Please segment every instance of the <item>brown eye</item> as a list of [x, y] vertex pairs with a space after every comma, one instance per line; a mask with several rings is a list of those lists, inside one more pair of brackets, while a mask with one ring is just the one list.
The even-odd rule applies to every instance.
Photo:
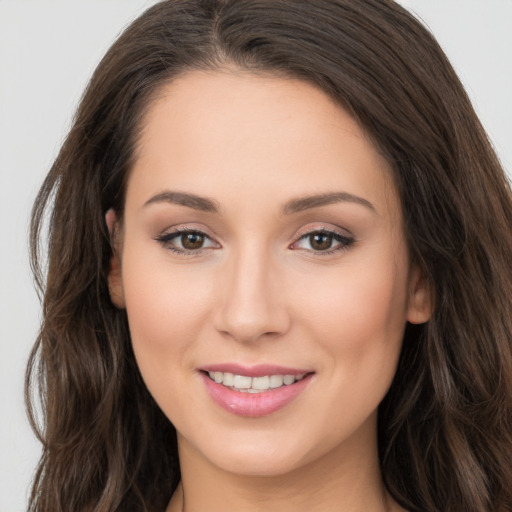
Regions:
[[311, 253], [314, 253], [319, 256], [324, 255], [328, 255], [348, 249], [355, 241], [353, 237], [345, 235], [336, 231], [326, 230], [321, 229], [321, 230], [312, 231], [300, 237], [297, 241], [292, 244], [291, 248], [305, 250]]
[[322, 251], [326, 250], [331, 248], [333, 240], [333, 236], [331, 234], [321, 233], [314, 233], [309, 236], [309, 241], [310, 245], [313, 250]]
[[195, 230], [180, 230], [160, 235], [156, 239], [163, 247], [179, 254], [199, 254], [205, 249], [215, 249], [220, 248], [220, 245], [203, 232]]
[[181, 244], [184, 249], [191, 250], [196, 250], [202, 248], [203, 244], [204, 244], [205, 238], [201, 233], [195, 232], [187, 232], [181, 234]]

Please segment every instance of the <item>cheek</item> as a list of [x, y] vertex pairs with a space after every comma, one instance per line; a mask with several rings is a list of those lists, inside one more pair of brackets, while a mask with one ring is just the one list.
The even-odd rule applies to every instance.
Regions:
[[344, 398], [363, 404], [364, 400], [369, 399], [368, 406], [376, 406], [384, 396], [394, 376], [400, 352], [406, 322], [407, 288], [407, 279], [397, 262], [386, 263], [382, 258], [378, 261], [347, 265], [338, 272], [332, 274], [330, 280], [318, 280], [308, 296], [304, 296], [301, 305], [309, 338], [315, 339], [325, 356], [325, 367], [321, 369], [327, 372], [332, 392], [341, 397], [349, 382], [352, 392]]
[[211, 292], [208, 287], [208, 282], [200, 273], [182, 268], [173, 271], [164, 257], [152, 259], [135, 251], [126, 250], [126, 257], [123, 261], [123, 281], [126, 306], [133, 347], [139, 367], [145, 379], [155, 374], [167, 374], [174, 367], [191, 365], [186, 361], [186, 350], [192, 346], [194, 340], [200, 338], [200, 331], [204, 328], [206, 311]]
[[308, 293], [299, 295], [306, 317], [310, 319], [312, 324], [323, 330], [329, 339], [336, 338], [354, 348], [380, 335], [383, 341], [394, 338], [391, 334], [402, 330], [405, 324], [407, 299], [406, 294], [406, 281], [397, 270], [396, 265], [349, 265], [337, 272], [331, 272], [328, 279], [308, 279]]
[[326, 446], [336, 443], [340, 432], [347, 437], [369, 418], [373, 416], [389, 388], [396, 372], [406, 321], [406, 281], [395, 266], [382, 265], [354, 267], [346, 268], [321, 286], [317, 283], [307, 299], [302, 299], [303, 328], [307, 330], [307, 338], [315, 340], [319, 364], [319, 379], [322, 379], [323, 398], [316, 401], [310, 414], [316, 415], [321, 430], [328, 426], [328, 435], [322, 435]]

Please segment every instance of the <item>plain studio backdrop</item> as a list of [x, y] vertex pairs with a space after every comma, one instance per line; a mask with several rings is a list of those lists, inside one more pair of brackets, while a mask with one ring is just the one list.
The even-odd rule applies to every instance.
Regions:
[[[20, 512], [26, 508], [28, 490], [39, 454], [39, 446], [28, 425], [23, 404], [23, 386], [25, 365], [36, 334], [40, 317], [39, 303], [33, 286], [28, 259], [27, 239], [30, 208], [42, 179], [48, 170], [70, 125], [72, 115], [83, 90], [95, 66], [121, 30], [155, 0], [0, 0], [0, 399], [0, 512]], [[456, 68], [505, 167], [512, 177], [512, 4], [512, 0], [401, 0], [402, 4], [411, 10], [427, 24], [436, 36]]]

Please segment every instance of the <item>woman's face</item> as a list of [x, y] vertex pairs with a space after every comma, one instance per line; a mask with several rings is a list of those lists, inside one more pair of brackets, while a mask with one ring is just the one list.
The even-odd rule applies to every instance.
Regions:
[[148, 389], [177, 430], [182, 461], [192, 460], [236, 473], [256, 475], [282, 474], [323, 458], [376, 454], [376, 409], [389, 388], [395, 372], [406, 321], [421, 322], [428, 318], [428, 306], [421, 276], [409, 261], [400, 206], [389, 166], [370, 143], [356, 122], [317, 88], [301, 81], [226, 70], [222, 72], [191, 72], [168, 84], [146, 114], [135, 164], [128, 182], [124, 219], [119, 229], [119, 267], [115, 256], [110, 277], [112, 299], [118, 307], [126, 307], [135, 356]]

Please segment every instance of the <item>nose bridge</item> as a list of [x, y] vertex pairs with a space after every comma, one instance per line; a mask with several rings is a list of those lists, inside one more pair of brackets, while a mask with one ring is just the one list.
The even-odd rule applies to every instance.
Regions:
[[279, 268], [269, 249], [262, 244], [253, 240], [236, 249], [225, 263], [225, 268], [220, 277], [224, 292], [218, 317], [217, 330], [228, 334], [239, 341], [254, 341], [264, 335], [277, 335], [284, 332], [287, 328], [289, 323], [284, 306], [280, 300], [277, 287]]

